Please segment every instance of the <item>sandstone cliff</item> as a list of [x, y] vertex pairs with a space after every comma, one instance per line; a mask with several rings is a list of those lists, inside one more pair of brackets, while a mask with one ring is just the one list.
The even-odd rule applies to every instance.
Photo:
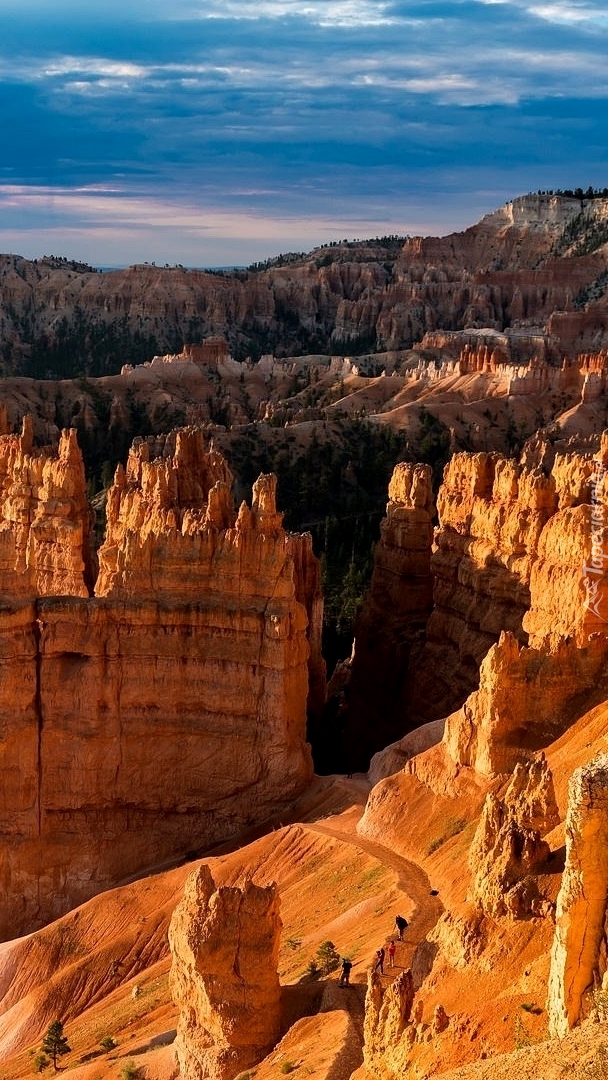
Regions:
[[173, 913], [169, 930], [169, 939], [172, 956], [171, 980], [173, 997], [179, 1012], [178, 1032], [176, 1046], [181, 1076], [186, 1080], [230, 1080], [262, 1059], [277, 1041], [280, 1033], [280, 988], [277, 970], [281, 924], [276, 886], [261, 887], [249, 881], [242, 886], [217, 888], [208, 866], [204, 864], [187, 878], [183, 898]]
[[403, 718], [407, 713], [409, 689], [407, 674], [410, 655], [424, 628], [432, 607], [432, 581], [430, 568], [433, 504], [430, 466], [400, 463], [395, 468], [389, 487], [389, 500], [379, 542], [376, 548], [373, 575], [366, 602], [356, 621], [355, 640], [348, 694], [347, 755], [353, 765], [364, 768], [372, 754], [403, 732]]
[[[133, 449], [126, 471], [119, 467], [108, 501], [108, 534], [101, 551], [96, 598], [88, 598], [82, 585], [76, 595], [5, 598], [0, 617], [1, 740], [1, 830], [0, 878], [6, 899], [0, 923], [3, 938], [37, 926], [124, 876], [231, 835], [271, 814], [301, 791], [313, 773], [310, 752], [305, 739], [309, 660], [318, 683], [320, 658], [308, 645], [306, 603], [311, 611], [313, 646], [317, 648], [322, 607], [309, 537], [287, 536], [276, 511], [274, 478], [262, 477], [256, 486], [252, 508], [232, 509], [227, 465], [218, 453], [206, 450], [199, 431], [187, 430], [155, 447], [166, 455], [150, 461], [150, 444], [141, 442]], [[74, 437], [66, 435], [63, 454], [53, 472], [53, 507], [65, 508], [83, 471]], [[66, 511], [54, 518], [69, 535]], [[7, 453], [17, 452], [5, 435]]]
[[[606, 658], [605, 619], [608, 615], [608, 576], [601, 556], [608, 538], [603, 513], [608, 443], [604, 437], [593, 453], [560, 452], [548, 457], [541, 446], [518, 462], [493, 454], [454, 454], [447, 465], [437, 499], [438, 524], [431, 541], [432, 502], [429, 486], [423, 523], [420, 510], [390, 503], [375, 557], [374, 579], [359, 619], [351, 676], [352, 724], [357, 722], [360, 698], [364, 697], [380, 731], [406, 732], [425, 721], [448, 717], [444, 742], [452, 759], [487, 774], [513, 770], [519, 750], [541, 748], [562, 729], [578, 695], [589, 691]], [[388, 567], [401, 571], [402, 590], [386, 587]], [[378, 687], [372, 674], [378, 649], [384, 658], [382, 681]], [[399, 651], [403, 630], [395, 635], [392, 628], [408, 627], [407, 649]], [[398, 514], [408, 518], [409, 528], [401, 531], [392, 523]], [[431, 580], [434, 605], [423, 627]], [[396, 637], [398, 648], [382, 647], [383, 638]], [[396, 489], [402, 471], [412, 468], [399, 465], [393, 481]]]
[[416, 1037], [416, 1031], [411, 1019], [412, 1008], [414, 1001], [414, 988], [411, 970], [407, 969], [399, 974], [388, 987], [384, 989], [379, 975], [373, 971], [369, 973], [365, 1009], [364, 1042], [364, 1060], [367, 1071], [381, 1080], [402, 1073], [408, 1066], [409, 1051]]
[[432, 711], [428, 718], [447, 713], [474, 687], [481, 661], [502, 630], [511, 632], [521, 641], [526, 641], [521, 622], [530, 605], [529, 579], [541, 532], [555, 508], [553, 482], [541, 473], [520, 468], [517, 463], [489, 454], [456, 454], [447, 465], [437, 504], [439, 521], [432, 560], [434, 608], [427, 627], [426, 641], [421, 663], [429, 678], [420, 684], [413, 706]]

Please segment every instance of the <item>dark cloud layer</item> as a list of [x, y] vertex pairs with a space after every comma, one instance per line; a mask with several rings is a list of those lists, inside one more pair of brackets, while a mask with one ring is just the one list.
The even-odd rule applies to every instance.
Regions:
[[0, 48], [0, 104], [6, 133], [0, 163], [0, 247], [32, 255], [55, 249], [99, 262], [124, 262], [144, 258], [204, 264], [246, 262], [281, 249], [311, 246], [327, 237], [390, 231], [440, 231], [464, 225], [509, 197], [529, 189], [606, 183], [607, 16], [603, 4], [591, 2], [392, 2], [379, 0], [91, 0], [87, 3], [5, 0]]

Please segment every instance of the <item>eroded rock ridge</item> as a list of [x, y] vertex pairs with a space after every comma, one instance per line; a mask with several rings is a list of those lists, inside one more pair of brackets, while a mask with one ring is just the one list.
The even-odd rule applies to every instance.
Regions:
[[[108, 525], [94, 597], [89, 597], [82, 548], [89, 513], [84, 494], [82, 461], [73, 434], [65, 433], [57, 455], [27, 447], [27, 437], [0, 436], [0, 471], [6, 476], [2, 549], [11, 554], [0, 568], [1, 717], [0, 878], [6, 901], [0, 922], [0, 936], [14, 936], [57, 915], [128, 874], [214, 842], [270, 815], [300, 792], [311, 777], [312, 763], [305, 737], [309, 663], [318, 687], [322, 609], [318, 570], [308, 536], [286, 535], [276, 508], [274, 477], [263, 477], [256, 483], [252, 507], [232, 508], [229, 471], [220, 454], [206, 448], [199, 430], [189, 428], [160, 442], [139, 441], [108, 494]], [[30, 484], [16, 482], [18, 455]]]

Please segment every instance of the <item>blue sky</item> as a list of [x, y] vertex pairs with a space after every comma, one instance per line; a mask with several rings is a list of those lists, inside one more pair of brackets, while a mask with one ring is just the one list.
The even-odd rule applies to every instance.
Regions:
[[371, 0], [63, 0], [2, 0], [0, 42], [0, 100], [3, 134], [0, 156], [0, 249], [33, 257], [47, 253], [68, 255], [102, 266], [147, 260], [201, 266], [243, 264], [287, 250], [307, 250], [326, 240], [388, 233], [442, 233], [464, 227], [515, 195], [539, 188], [608, 184], [608, 15], [605, 3], [519, 0], [421, 0], [411, 3]]

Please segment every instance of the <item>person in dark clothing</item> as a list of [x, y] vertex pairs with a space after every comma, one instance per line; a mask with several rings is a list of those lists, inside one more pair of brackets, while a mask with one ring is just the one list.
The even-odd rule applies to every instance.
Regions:
[[341, 972], [338, 985], [341, 987], [349, 986], [350, 972], [353, 965], [349, 959], [343, 957], [342, 961]]
[[382, 974], [384, 974], [383, 966], [385, 955], [385, 950], [382, 946], [376, 953], [376, 958], [375, 970], [378, 971]]
[[407, 928], [408, 924], [407, 920], [403, 917], [398, 914], [395, 918], [395, 924], [397, 929], [399, 941], [403, 941], [403, 931]]

